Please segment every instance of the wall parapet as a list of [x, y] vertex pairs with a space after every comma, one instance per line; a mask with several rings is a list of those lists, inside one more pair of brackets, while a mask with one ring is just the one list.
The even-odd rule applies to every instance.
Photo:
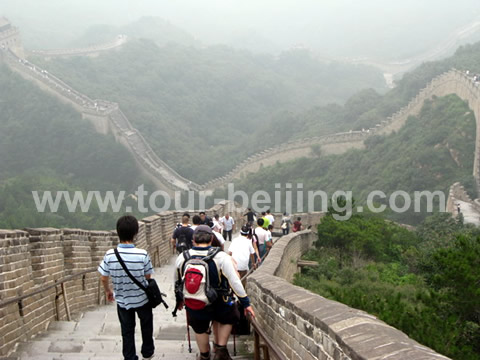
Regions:
[[296, 262], [312, 245], [315, 239], [315, 233], [309, 230], [284, 236], [277, 241], [262, 266], [248, 278], [247, 291], [255, 308], [259, 324], [282, 351], [288, 359], [297, 360], [329, 359], [342, 360], [389, 359], [395, 360], [436, 359], [449, 359], [411, 339], [403, 333], [363, 311], [351, 308], [343, 304], [330, 300], [290, 283], [296, 270]]
[[[28, 228], [24, 230], [0, 230], [0, 335], [0, 357], [7, 355], [17, 342], [26, 340], [44, 330], [51, 321], [67, 319], [64, 300], [59, 282], [68, 276], [79, 274], [83, 275], [75, 277], [64, 284], [67, 299], [71, 313], [83, 311], [104, 301], [104, 295], [99, 283], [99, 274], [95, 271], [107, 251], [118, 244], [119, 240], [115, 231], [105, 231], [74, 229], [36, 228]], [[147, 250], [155, 268], [170, 262], [173, 255], [173, 250], [170, 240], [174, 229], [184, 212], [194, 213], [192, 211], [167, 211], [139, 220], [139, 232], [135, 241], [137, 247]], [[245, 210], [235, 203], [224, 201], [205, 211], [210, 215], [217, 214], [223, 216], [227, 211], [240, 224]], [[56, 284], [47, 289], [43, 290], [48, 286]]]

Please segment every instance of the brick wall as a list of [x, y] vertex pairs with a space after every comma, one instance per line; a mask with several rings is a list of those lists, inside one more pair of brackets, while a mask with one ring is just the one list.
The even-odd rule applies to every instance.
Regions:
[[315, 240], [315, 234], [308, 230], [282, 237], [274, 246], [262, 266], [248, 280], [247, 291], [252, 301], [260, 325], [289, 360], [336, 359], [341, 360], [388, 359], [392, 360], [439, 359], [448, 359], [414, 341], [401, 332], [370, 315], [337, 302], [329, 300], [290, 283], [297, 268], [296, 262]]
[[[22, 230], [0, 230], [0, 357], [8, 354], [13, 348], [16, 342], [25, 340], [45, 329], [51, 321], [67, 319], [61, 286], [57, 286], [9, 305], [1, 305], [2, 302], [31, 293], [67, 276], [77, 274], [90, 269], [96, 269], [103, 258], [106, 251], [117, 245], [119, 241], [115, 231], [88, 231], [77, 229], [38, 228]], [[168, 211], [142, 219], [136, 241], [137, 246], [148, 251], [155, 267], [165, 264], [172, 258], [172, 249], [170, 241], [173, 230], [184, 212]], [[104, 293], [99, 284], [99, 274], [95, 271], [75, 278], [65, 283], [65, 290], [71, 313], [77, 313], [104, 301]], [[244, 210], [234, 204], [222, 202], [206, 212], [222, 216], [228, 210], [238, 222]]]

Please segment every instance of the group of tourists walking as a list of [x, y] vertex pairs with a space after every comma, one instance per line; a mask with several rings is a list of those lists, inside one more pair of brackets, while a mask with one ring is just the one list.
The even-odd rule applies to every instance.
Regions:
[[[180, 310], [185, 309], [187, 318], [187, 331], [189, 326], [193, 329], [199, 352], [197, 359], [204, 360], [210, 359], [219, 360], [227, 360], [231, 358], [227, 349], [227, 343], [234, 325], [238, 323], [240, 316], [255, 318], [255, 314], [245, 290], [247, 273], [261, 265], [265, 257], [273, 246], [273, 231], [275, 219], [269, 210], [257, 217], [256, 213], [248, 209], [244, 223], [241, 227], [238, 236], [233, 237], [236, 227], [235, 219], [227, 213], [222, 218], [217, 214], [211, 218], [203, 211], [191, 217], [189, 213], [184, 213], [180, 222], [176, 225], [171, 238], [172, 249], [176, 254], [174, 279], [176, 304], [173, 316]], [[117, 312], [121, 327], [122, 341], [122, 352], [125, 360], [137, 360], [135, 341], [135, 325], [136, 315], [140, 320], [142, 339], [141, 353], [144, 359], [154, 359], [155, 347], [153, 339], [153, 308], [163, 302], [162, 295], [152, 277], [154, 271], [151, 260], [146, 250], [136, 248], [134, 243], [139, 230], [138, 220], [129, 214], [118, 219], [116, 228], [120, 243], [116, 249], [108, 250], [98, 268], [107, 300], [117, 302]], [[284, 213], [281, 222], [282, 234], [288, 234], [292, 225], [294, 231], [301, 230], [300, 217], [293, 224], [288, 213]], [[210, 347], [209, 334], [213, 331], [213, 345]], [[224, 246], [228, 240], [229, 246]]]

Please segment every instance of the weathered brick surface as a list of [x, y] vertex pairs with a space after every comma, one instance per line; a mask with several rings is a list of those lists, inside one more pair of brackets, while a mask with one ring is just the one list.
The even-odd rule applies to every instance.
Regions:
[[[365, 312], [351, 308], [343, 304], [329, 300], [290, 283], [297, 269], [296, 262], [313, 243], [315, 236], [313, 232], [307, 230], [282, 237], [272, 249], [264, 264], [249, 278], [247, 291], [254, 306], [258, 322], [273, 341], [284, 353], [287, 358], [293, 360], [318, 359], [352, 360], [377, 359], [448, 359], [419, 344], [404, 334]], [[318, 213], [307, 216], [302, 215], [302, 222], [313, 225], [319, 218]]]
[[[47, 285], [53, 284], [67, 276], [77, 274], [90, 269], [96, 269], [107, 251], [117, 245], [119, 241], [115, 231], [88, 231], [76, 229], [37, 228], [24, 231], [16, 230], [0, 230], [0, 302], [31, 293]], [[61, 286], [57, 286], [24, 299], [17, 303], [0, 306], [0, 357], [6, 355], [18, 341], [25, 340], [46, 328], [50, 322], [59, 319], [66, 320], [67, 318]], [[168, 211], [144, 219], [139, 222], [140, 227], [136, 242], [137, 246], [148, 251], [156, 267], [161, 266], [171, 258], [172, 250], [170, 241], [173, 230], [184, 212], [174, 212]], [[99, 286], [99, 276], [97, 272], [91, 272], [64, 283], [71, 313], [79, 312], [104, 300], [103, 290]], [[244, 210], [225, 202], [208, 210], [211, 214], [218, 213], [222, 216], [228, 210], [238, 222]]]

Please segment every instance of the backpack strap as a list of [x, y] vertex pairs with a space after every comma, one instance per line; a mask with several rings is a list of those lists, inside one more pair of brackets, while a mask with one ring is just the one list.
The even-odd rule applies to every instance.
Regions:
[[[258, 246], [257, 244], [258, 247], [259, 244], [259, 240], [258, 236], [255, 232], [255, 229], [253, 229], [253, 231], [252, 236], [256, 238]], [[252, 239], [252, 246], [253, 244], [253, 237]]]
[[219, 247], [213, 247], [208, 250], [207, 256], [205, 256], [202, 260], [206, 262], [207, 262], [213, 259], [221, 250], [221, 248]]
[[[208, 250], [208, 251], [207, 255], [205, 257], [201, 258], [201, 260], [207, 262], [211, 260], [221, 251], [222, 251], [220, 247], [213, 247]], [[192, 257], [188, 249], [182, 252], [184, 259], [182, 266], [181, 276], [182, 275], [183, 276], [185, 269], [186, 264]]]
[[114, 250], [114, 252], [120, 264], [126, 273], [133, 282], [141, 289], [146, 292], [146, 287], [137, 280], [130, 272], [120, 255], [116, 247]]
[[183, 261], [181, 273], [180, 275], [183, 276], [184, 274], [185, 268], [187, 261], [191, 259], [191, 255], [189, 251], [190, 250], [184, 250], [182, 254], [184, 258], [184, 263]]

